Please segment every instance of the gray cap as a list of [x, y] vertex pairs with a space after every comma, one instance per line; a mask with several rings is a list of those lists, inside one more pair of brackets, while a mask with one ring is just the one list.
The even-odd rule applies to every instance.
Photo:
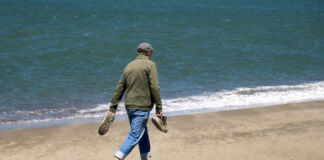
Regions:
[[143, 52], [154, 51], [154, 50], [151, 45], [152, 44], [146, 43], [148, 42], [144, 42], [140, 44], [137, 48], [138, 52]]

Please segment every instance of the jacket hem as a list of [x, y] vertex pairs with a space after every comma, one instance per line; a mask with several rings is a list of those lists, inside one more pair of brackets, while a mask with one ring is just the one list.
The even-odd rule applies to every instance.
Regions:
[[128, 109], [136, 109], [141, 110], [150, 111], [154, 108], [153, 107], [149, 106], [144, 107], [142, 106], [130, 105], [126, 105], [125, 108]]

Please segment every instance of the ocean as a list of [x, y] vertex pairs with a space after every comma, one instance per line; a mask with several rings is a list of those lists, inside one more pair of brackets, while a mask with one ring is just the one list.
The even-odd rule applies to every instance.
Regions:
[[[150, 42], [154, 47], [153, 60], [157, 65], [164, 111], [167, 115], [175, 112], [179, 114], [189, 112], [236, 109], [324, 99], [324, 2], [319, 0], [235, 0], [231, 1], [221, 0], [172, 0], [156, 1], [137, 0], [131, 1], [117, 0], [0, 0], [0, 125], [71, 119], [94, 118], [101, 117], [108, 108], [113, 93], [125, 65], [136, 58], [136, 48], [140, 42]], [[125, 111], [122, 102], [117, 113], [122, 115]]]

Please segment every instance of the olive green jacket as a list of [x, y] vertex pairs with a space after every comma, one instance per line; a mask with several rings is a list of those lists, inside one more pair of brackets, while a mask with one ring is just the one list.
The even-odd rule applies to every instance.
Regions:
[[142, 55], [138, 55], [136, 59], [128, 64], [124, 69], [123, 73], [119, 81], [116, 89], [112, 98], [110, 108], [109, 110], [112, 112], [116, 112], [118, 104], [122, 98], [125, 91], [125, 103], [126, 109], [135, 109], [151, 111], [155, 103], [156, 106], [156, 112], [162, 112], [162, 104], [160, 96], [160, 89], [158, 81], [158, 77], [156, 65], [153, 61], [149, 60], [148, 56]]

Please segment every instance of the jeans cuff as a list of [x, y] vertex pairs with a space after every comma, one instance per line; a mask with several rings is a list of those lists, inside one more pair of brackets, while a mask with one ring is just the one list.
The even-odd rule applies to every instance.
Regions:
[[150, 152], [146, 152], [148, 153], [141, 153], [141, 160], [143, 160], [148, 159], [152, 157]]
[[117, 151], [114, 156], [122, 160], [124, 160], [125, 159], [127, 155], [126, 155], [122, 152], [121, 151]]

